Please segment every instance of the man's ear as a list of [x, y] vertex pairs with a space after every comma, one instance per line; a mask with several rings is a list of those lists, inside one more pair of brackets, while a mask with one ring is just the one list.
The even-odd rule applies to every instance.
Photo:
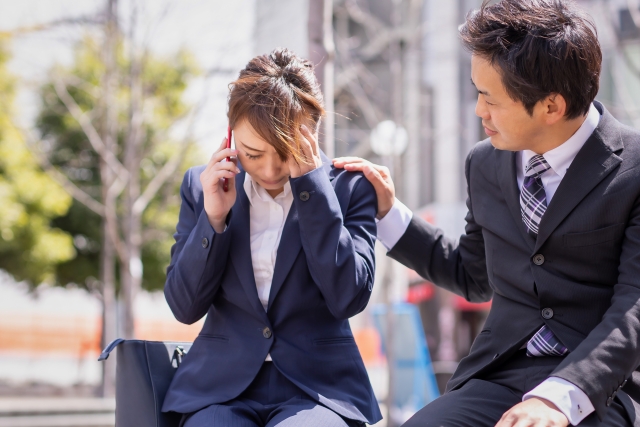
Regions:
[[567, 104], [565, 98], [561, 95], [556, 93], [552, 93], [540, 102], [544, 103], [543, 104], [543, 113], [545, 117], [546, 124], [552, 125], [564, 119], [566, 114], [567, 108]]

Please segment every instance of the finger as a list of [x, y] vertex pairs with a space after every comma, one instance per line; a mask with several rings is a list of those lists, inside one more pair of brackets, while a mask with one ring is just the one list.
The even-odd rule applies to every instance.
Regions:
[[207, 169], [208, 168], [214, 164], [215, 162], [216, 164], [215, 158], [217, 153], [225, 148], [226, 148], [226, 142], [227, 138], [223, 138], [223, 139], [220, 146], [214, 151], [207, 165]]
[[367, 161], [361, 158], [357, 157], [352, 157], [346, 156], [348, 157], [342, 157], [334, 158], [332, 161], [335, 167], [341, 167], [346, 164], [353, 164], [367, 162]]
[[240, 173], [240, 169], [237, 166], [233, 161], [229, 162], [219, 162], [214, 165], [211, 170], [214, 171], [226, 170], [231, 171], [237, 173], [235, 174]]
[[386, 191], [387, 187], [386, 182], [381, 175], [378, 170], [370, 165], [366, 165], [363, 170], [365, 177], [370, 181], [377, 193], [382, 193]]
[[227, 138], [225, 136], [222, 141], [219, 147], [215, 150], [210, 159], [204, 172], [208, 172], [214, 164], [218, 162], [220, 160], [216, 160], [217, 158], [217, 154], [221, 151], [227, 148], [226, 147]]
[[[225, 170], [219, 170], [214, 172], [213, 172], [211, 176], [213, 180], [214, 183], [218, 183], [223, 179], [225, 178], [230, 180], [234, 179], [237, 174], [233, 171]], [[217, 187], [217, 184], [213, 186]]]
[[221, 162], [227, 158], [235, 157], [238, 153], [238, 151], [234, 149], [228, 148], [224, 148], [223, 150], [216, 152], [212, 158], [214, 160], [213, 164], [220, 162]]
[[342, 167], [347, 171], [349, 171], [353, 172], [357, 171], [364, 172], [364, 170], [367, 166], [371, 166], [366, 163], [362, 162], [363, 163], [351, 164], [346, 164]]
[[316, 157], [319, 156], [319, 151], [317, 138], [311, 132], [306, 125], [302, 125], [300, 129], [303, 136], [306, 139], [310, 146], [312, 151], [312, 154], [316, 156]]
[[308, 162], [309, 161], [313, 158], [313, 150], [311, 146], [311, 142], [307, 139], [303, 130], [304, 125], [303, 124], [300, 128], [301, 136], [302, 136], [300, 145], [304, 160]]

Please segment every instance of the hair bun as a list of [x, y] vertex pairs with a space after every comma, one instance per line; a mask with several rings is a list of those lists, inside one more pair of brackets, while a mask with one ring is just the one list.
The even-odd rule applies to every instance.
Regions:
[[300, 59], [293, 52], [286, 48], [279, 47], [273, 50], [269, 55], [269, 56], [278, 67], [285, 68], [295, 64]]

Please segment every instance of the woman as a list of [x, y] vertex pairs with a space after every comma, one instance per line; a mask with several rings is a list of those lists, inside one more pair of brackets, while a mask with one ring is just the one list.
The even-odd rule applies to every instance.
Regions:
[[[362, 175], [334, 169], [318, 148], [317, 135], [323, 111], [322, 96], [310, 62], [301, 59], [286, 49], [277, 49], [269, 55], [253, 58], [230, 87], [228, 121], [234, 133], [236, 149], [227, 149], [225, 139], [208, 164], [187, 171], [181, 190], [182, 204], [165, 289], [166, 298], [177, 320], [190, 325], [207, 315], [204, 327], [177, 371], [164, 402], [163, 411], [183, 412], [183, 426], [356, 426], [381, 420], [380, 412], [347, 320], [365, 308], [373, 287], [376, 198], [372, 186]], [[223, 191], [223, 179], [228, 179], [228, 192]]]

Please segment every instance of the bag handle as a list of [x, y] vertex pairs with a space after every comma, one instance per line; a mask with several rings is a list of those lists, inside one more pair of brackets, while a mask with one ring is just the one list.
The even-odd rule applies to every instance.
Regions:
[[183, 350], [185, 349], [181, 346], [177, 346], [174, 351], [173, 360], [177, 361], [176, 362], [177, 367], [179, 367], [182, 362], [182, 357], [187, 353]]
[[103, 361], [107, 359], [112, 351], [121, 343], [125, 341], [125, 340], [121, 338], [117, 338], [107, 345], [100, 355], [98, 359], [98, 361]]

